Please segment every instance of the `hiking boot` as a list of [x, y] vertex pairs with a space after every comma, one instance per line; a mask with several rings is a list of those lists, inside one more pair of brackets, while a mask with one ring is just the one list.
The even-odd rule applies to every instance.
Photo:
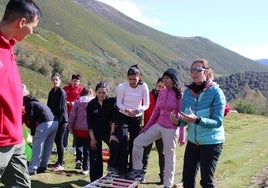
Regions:
[[138, 170], [134, 169], [132, 171], [127, 174], [127, 179], [133, 180], [141, 182], [144, 180], [144, 174], [142, 170]]

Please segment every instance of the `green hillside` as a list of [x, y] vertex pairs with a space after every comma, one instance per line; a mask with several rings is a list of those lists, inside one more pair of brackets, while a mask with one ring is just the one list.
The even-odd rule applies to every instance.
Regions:
[[[220, 74], [228, 74], [237, 72], [241, 72], [249, 70], [262, 71], [264, 69], [268, 70], [266, 66], [256, 66], [256, 63], [233, 52], [207, 39], [200, 37], [188, 38], [172, 36], [158, 31], [133, 20], [125, 16], [111, 7], [93, 0], [77, 0], [74, 2], [79, 2], [85, 6], [90, 12], [76, 14], [74, 19], [70, 16], [69, 23], [76, 19], [80, 20], [81, 31], [87, 31], [85, 40], [75, 42], [80, 47], [86, 48], [85, 41], [96, 41], [97, 45], [111, 56], [122, 60], [131, 61], [132, 57], [136, 57], [137, 55], [142, 59], [138, 59], [140, 63], [155, 63], [161, 69], [165, 64], [169, 66], [185, 65], [188, 66], [195, 58], [204, 57], [208, 59], [214, 69]], [[127, 59], [119, 54], [117, 54], [116, 46], [127, 52]], [[50, 24], [42, 25], [42, 20], [41, 22], [42, 27], [51, 29], [53, 27]], [[60, 28], [52, 31], [61, 34]], [[71, 7], [75, 6], [78, 10], [80, 8], [77, 7], [70, 2]], [[56, 7], [60, 7], [61, 1], [56, 2], [60, 4]], [[71, 40], [67, 35], [66, 40]], [[106, 40], [99, 42], [101, 38]], [[101, 17], [96, 18], [97, 14]], [[93, 26], [95, 30], [91, 30]], [[110, 45], [106, 45], [108, 41]], [[66, 6], [67, 2], [63, 5]], [[49, 16], [47, 19], [50, 20]]]
[[[80, 1], [66, 0], [36, 0], [36, 3], [41, 7], [43, 14], [38, 27], [34, 34], [30, 36], [24, 41], [17, 45], [16, 52], [18, 55], [18, 61], [21, 68], [23, 82], [31, 86], [30, 90], [35, 94], [41, 97], [46, 97], [48, 88], [50, 88], [50, 78], [51, 72], [60, 70], [64, 80], [64, 85], [68, 82], [72, 73], [80, 73], [82, 76], [82, 83], [87, 84], [89, 80], [94, 86], [97, 81], [106, 80], [111, 86], [113, 91], [114, 87], [126, 77], [126, 71], [130, 65], [137, 64], [141, 67], [143, 74], [143, 79], [152, 87], [157, 77], [161, 76], [163, 72], [169, 67], [175, 67], [180, 71], [182, 84], [190, 82], [188, 70], [193, 60], [197, 58], [204, 58], [208, 59], [212, 67], [218, 75], [227, 75], [239, 72], [252, 71], [268, 71], [268, 66], [262, 65], [235, 53], [207, 39], [200, 37], [187, 38], [172, 36], [158, 31], [133, 20], [125, 16], [111, 7], [93, 0]], [[2, 15], [5, 6], [8, 0], [2, 0], [0, 3], [0, 15]]]

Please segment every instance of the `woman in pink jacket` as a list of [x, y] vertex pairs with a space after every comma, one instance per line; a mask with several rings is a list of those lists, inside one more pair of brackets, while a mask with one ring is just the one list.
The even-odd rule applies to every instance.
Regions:
[[132, 153], [132, 157], [133, 169], [128, 175], [128, 179], [135, 179], [141, 181], [144, 179], [144, 175], [142, 171], [143, 165], [142, 161], [144, 148], [156, 140], [162, 138], [163, 142], [163, 151], [165, 154], [164, 186], [165, 187], [172, 187], [174, 180], [175, 169], [176, 155], [176, 147], [178, 136], [180, 145], [183, 145], [185, 142], [185, 132], [184, 128], [178, 128], [174, 126], [170, 119], [170, 113], [173, 112], [176, 114], [181, 111], [182, 91], [178, 86], [179, 80], [179, 74], [177, 70], [170, 67], [163, 75], [163, 82], [166, 87], [160, 90], [159, 95], [157, 99], [156, 105], [151, 116], [149, 120], [145, 126], [142, 130], [140, 135], [134, 140], [134, 144]]
[[82, 174], [86, 175], [87, 174], [89, 173], [89, 147], [90, 139], [88, 131], [87, 118], [87, 114], [86, 109], [88, 104], [94, 97], [89, 95], [91, 93], [89, 88], [84, 87], [81, 92], [80, 94], [80, 98], [75, 102], [70, 112], [68, 124], [68, 129], [69, 127], [70, 132], [74, 134], [76, 138], [75, 142], [76, 146], [76, 150], [78, 150], [82, 147], [82, 153], [77, 151], [76, 152], [76, 164], [75, 169], [80, 169], [82, 165]]

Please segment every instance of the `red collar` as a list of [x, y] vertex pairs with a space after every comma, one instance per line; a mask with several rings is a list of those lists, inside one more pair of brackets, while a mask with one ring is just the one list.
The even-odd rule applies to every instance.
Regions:
[[5, 48], [6, 47], [8, 49], [12, 48], [15, 44], [16, 42], [16, 40], [14, 39], [9, 40], [7, 39], [6, 38], [1, 32], [0, 35], [0, 41], [2, 44], [2, 46], [3, 44]]

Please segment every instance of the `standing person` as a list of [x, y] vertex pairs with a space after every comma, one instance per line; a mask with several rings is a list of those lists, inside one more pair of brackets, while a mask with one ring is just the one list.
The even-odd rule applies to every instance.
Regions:
[[186, 91], [185, 89], [182, 105], [182, 110], [178, 119], [171, 113], [171, 119], [173, 123], [180, 126], [184, 126], [188, 125], [187, 132], [187, 143], [184, 156], [183, 175], [183, 188], [192, 188], [196, 187], [196, 175], [200, 167], [201, 177], [200, 183], [202, 187], [207, 187], [211, 188], [215, 187], [214, 182], [214, 175], [217, 163], [220, 156], [225, 138], [224, 134], [223, 121], [226, 103], [224, 94], [217, 84], [213, 83], [212, 79], [213, 77], [213, 73], [207, 60], [203, 59], [198, 59], [192, 63], [190, 71], [191, 71], [192, 84], [188, 85]]
[[[78, 143], [78, 145], [82, 145], [75, 148], [76, 162], [75, 169], [84, 169], [82, 172], [85, 176], [88, 172], [88, 170], [84, 170], [87, 169], [88, 169], [88, 164], [86, 167], [87, 162], [84, 160], [83, 159], [83, 151], [85, 147], [83, 147], [83, 142], [79, 141], [78, 140], [77, 142], [75, 138], [75, 145]], [[82, 101], [84, 101], [88, 100], [87, 103], [92, 99], [95, 97], [94, 90], [90, 87], [90, 83], [89, 85], [83, 88], [80, 95], [82, 94], [83, 94], [82, 99]], [[88, 130], [86, 129], [87, 134], [87, 137], [89, 137], [88, 132]], [[76, 132], [73, 137], [76, 138], [77, 134]], [[86, 118], [87, 116], [85, 115], [84, 117]], [[80, 96], [79, 100], [82, 97]], [[83, 133], [82, 136], [85, 136]], [[84, 96], [85, 94], [86, 92], [86, 96]], [[87, 128], [87, 125], [86, 123], [86, 127]], [[84, 138], [82, 141], [85, 140]], [[89, 143], [86, 144], [89, 145]], [[79, 132], [78, 134], [80, 134]], [[70, 132], [70, 129], [69, 130]], [[89, 154], [88, 155], [89, 157]]]
[[[67, 109], [68, 115], [69, 115], [73, 105], [74, 105], [75, 101], [80, 97], [80, 94], [83, 88], [80, 84], [80, 75], [78, 74], [73, 74], [70, 82], [67, 86], [63, 87], [64, 91], [65, 90], [67, 97]], [[68, 145], [69, 129], [66, 129], [63, 140], [63, 144], [66, 149]], [[74, 147], [74, 153], [76, 153], [75, 140], [75, 136], [73, 136], [73, 142], [72, 147]]]
[[28, 171], [23, 139], [22, 124], [22, 120], [21, 116], [23, 105], [23, 95], [21, 87], [22, 84], [15, 57], [13, 50], [13, 47], [17, 41], [21, 41], [28, 35], [32, 33], [34, 28], [38, 25], [39, 19], [41, 16], [41, 11], [37, 5], [31, 0], [10, 0], [7, 5], [2, 19], [0, 23], [0, 73], [3, 77], [0, 83], [0, 140], [0, 174], [1, 182], [7, 187], [31, 187], [31, 183]]
[[164, 180], [164, 187], [169, 188], [173, 186], [175, 170], [176, 154], [176, 147], [178, 136], [179, 134], [179, 142], [182, 146], [185, 142], [185, 132], [184, 127], [178, 128], [174, 126], [170, 119], [170, 113], [173, 112], [177, 115], [181, 109], [181, 103], [183, 94], [179, 85], [179, 74], [177, 70], [172, 68], [170, 68], [163, 73], [163, 82], [166, 88], [163, 88], [159, 93], [154, 110], [149, 120], [145, 126], [142, 130], [140, 135], [134, 140], [133, 155], [133, 170], [129, 173], [128, 178], [131, 179], [137, 179], [142, 181], [144, 177], [142, 170], [142, 159], [144, 148], [150, 144], [154, 141], [162, 138], [163, 142], [163, 152], [165, 153]]
[[60, 87], [61, 83], [61, 76], [57, 73], [53, 73], [51, 77], [52, 86], [53, 86], [48, 95], [47, 105], [51, 110], [57, 118], [59, 123], [55, 139], [56, 148], [57, 148], [58, 159], [54, 166], [54, 171], [59, 171], [64, 170], [64, 151], [63, 140], [64, 134], [66, 130], [68, 119], [67, 109], [66, 96], [67, 98], [65, 91]]
[[[151, 115], [156, 104], [157, 98], [161, 89], [165, 88], [165, 86], [163, 82], [163, 78], [161, 77], [162, 78], [158, 78], [154, 88], [149, 94], [150, 100], [150, 104], [148, 109], [144, 111], [144, 124], [145, 126], [148, 122]], [[155, 143], [157, 149], [159, 161], [159, 166], [160, 172], [159, 174], [160, 180], [159, 184], [163, 185], [164, 167], [164, 158], [165, 154], [163, 152], [163, 141], [161, 137], [160, 139], [156, 140]], [[148, 165], [149, 155], [152, 148], [153, 142], [146, 147], [144, 148], [143, 159], [143, 170], [144, 174], [146, 174]]]
[[96, 91], [96, 97], [89, 102], [87, 106], [87, 117], [88, 129], [90, 137], [90, 178], [91, 182], [98, 179], [103, 176], [103, 171], [102, 148], [102, 142], [104, 141], [108, 146], [111, 152], [109, 161], [108, 162], [108, 170], [112, 171], [113, 173], [117, 173], [116, 168], [118, 165], [118, 140], [116, 136], [116, 114], [117, 110], [116, 106], [116, 102], [114, 97], [108, 97], [109, 91], [107, 83], [101, 82], [96, 85], [95, 93]]
[[[116, 90], [117, 98], [116, 104], [119, 109], [118, 117], [118, 136], [120, 144], [120, 160], [119, 173], [121, 178], [126, 178], [128, 171], [132, 169], [132, 155], [133, 141], [138, 135], [141, 129], [142, 123], [142, 113], [149, 108], [149, 90], [147, 84], [142, 82], [141, 78], [142, 74], [137, 65], [133, 65], [128, 69], [127, 76], [128, 81], [126, 81], [118, 85]], [[127, 157], [130, 156], [130, 159]]]
[[82, 165], [82, 174], [86, 175], [89, 171], [89, 143], [90, 143], [88, 130], [87, 121], [87, 112], [86, 110], [88, 102], [94, 98], [94, 97], [90, 96], [90, 89], [84, 87], [82, 91], [81, 92], [80, 97], [75, 103], [70, 113], [68, 125], [69, 130], [76, 138], [76, 149], [80, 149], [81, 146], [84, 155], [80, 155], [81, 152], [76, 151], [76, 164], [75, 168], [80, 170]]
[[23, 97], [23, 103], [26, 113], [24, 114], [27, 118], [22, 119], [27, 119], [24, 123], [29, 127], [31, 131], [31, 135], [33, 136], [32, 151], [32, 158], [29, 165], [29, 174], [34, 176], [37, 172], [41, 173], [45, 172], [49, 159], [52, 149], [54, 141], [58, 127], [58, 121], [56, 116], [52, 112], [48, 106], [40, 102], [35, 98], [29, 95]]

